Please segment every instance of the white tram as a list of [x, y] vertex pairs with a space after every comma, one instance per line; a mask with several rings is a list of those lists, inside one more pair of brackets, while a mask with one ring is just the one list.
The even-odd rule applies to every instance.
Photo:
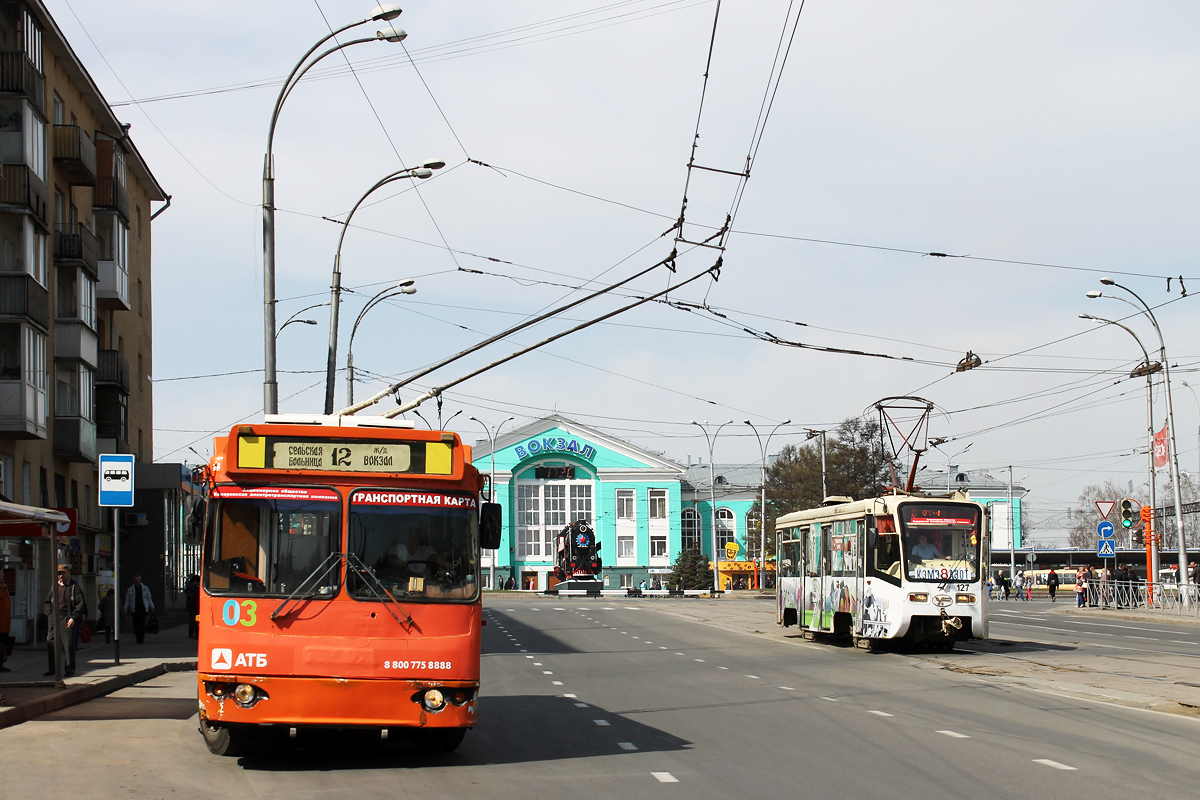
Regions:
[[959, 493], [951, 498], [930, 498], [898, 492], [892, 495], [857, 502], [845, 497], [828, 498], [824, 507], [785, 515], [777, 520], [778, 623], [785, 626], [797, 625], [809, 632], [850, 635], [859, 643], [888, 639], [905, 639], [949, 647], [956, 641], [987, 637], [988, 599], [985, 565], [989, 563], [987, 508]]

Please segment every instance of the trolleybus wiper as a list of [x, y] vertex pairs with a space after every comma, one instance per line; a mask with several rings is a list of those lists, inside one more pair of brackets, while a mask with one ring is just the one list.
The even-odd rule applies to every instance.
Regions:
[[363, 581], [366, 586], [378, 600], [384, 602], [384, 606], [399, 624], [403, 624], [387, 603], [388, 599], [398, 608], [410, 627], [416, 625], [411, 617], [395, 598], [371, 571], [367, 569], [356, 554], [346, 553], [345, 557], [348, 571], [353, 570]]
[[275, 620], [278, 616], [286, 614], [284, 610], [289, 604], [299, 599], [307, 599], [316, 596], [310, 592], [303, 598], [300, 596], [305, 593], [305, 588], [319, 571], [324, 568], [316, 582], [318, 584], [326, 578], [340, 563], [340, 553], [330, 553], [300, 584], [270, 615], [270, 619]]

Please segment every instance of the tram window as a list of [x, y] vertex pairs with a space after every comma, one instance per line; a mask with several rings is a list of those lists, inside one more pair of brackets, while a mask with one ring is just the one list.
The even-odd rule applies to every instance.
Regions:
[[329, 501], [319, 501], [271, 498], [269, 489], [257, 496], [217, 499], [208, 536], [205, 569], [205, 586], [213, 592], [290, 594], [312, 575], [311, 592], [316, 597], [332, 597], [339, 583], [336, 569], [322, 578], [323, 567], [340, 542], [340, 505], [332, 491], [321, 492]]
[[805, 575], [808, 577], [816, 577], [820, 575], [821, 538], [821, 526], [815, 525], [806, 530], [807, 534], [807, 538], [805, 566]]
[[899, 536], [895, 533], [884, 533], [880, 531], [873, 554], [873, 562], [872, 566], [875, 572], [894, 577], [899, 577], [900, 551]]
[[792, 541], [782, 544], [780, 552], [779, 573], [779, 577], [796, 577], [798, 573], [797, 571], [798, 561], [798, 542]]

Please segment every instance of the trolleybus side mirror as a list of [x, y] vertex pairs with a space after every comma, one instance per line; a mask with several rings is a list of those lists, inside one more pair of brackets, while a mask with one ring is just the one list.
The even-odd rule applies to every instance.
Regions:
[[502, 523], [501, 505], [497, 503], [486, 502], [481, 505], [480, 526], [480, 543], [482, 549], [498, 549], [501, 543]]

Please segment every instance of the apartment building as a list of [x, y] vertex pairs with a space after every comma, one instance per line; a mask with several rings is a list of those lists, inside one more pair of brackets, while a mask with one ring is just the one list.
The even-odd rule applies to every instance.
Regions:
[[[134, 453], [140, 462], [152, 462], [152, 393], [147, 376], [152, 362], [151, 205], [169, 201], [122, 124], [41, 2], [0, 2], [0, 424], [0, 493], [17, 503], [63, 509], [76, 518], [64, 549], [82, 578], [93, 617], [98, 590], [112, 573], [112, 513], [97, 506], [97, 453]], [[13, 636], [30, 642], [56, 556], [46, 541], [0, 537], [0, 556], [13, 601]]]

